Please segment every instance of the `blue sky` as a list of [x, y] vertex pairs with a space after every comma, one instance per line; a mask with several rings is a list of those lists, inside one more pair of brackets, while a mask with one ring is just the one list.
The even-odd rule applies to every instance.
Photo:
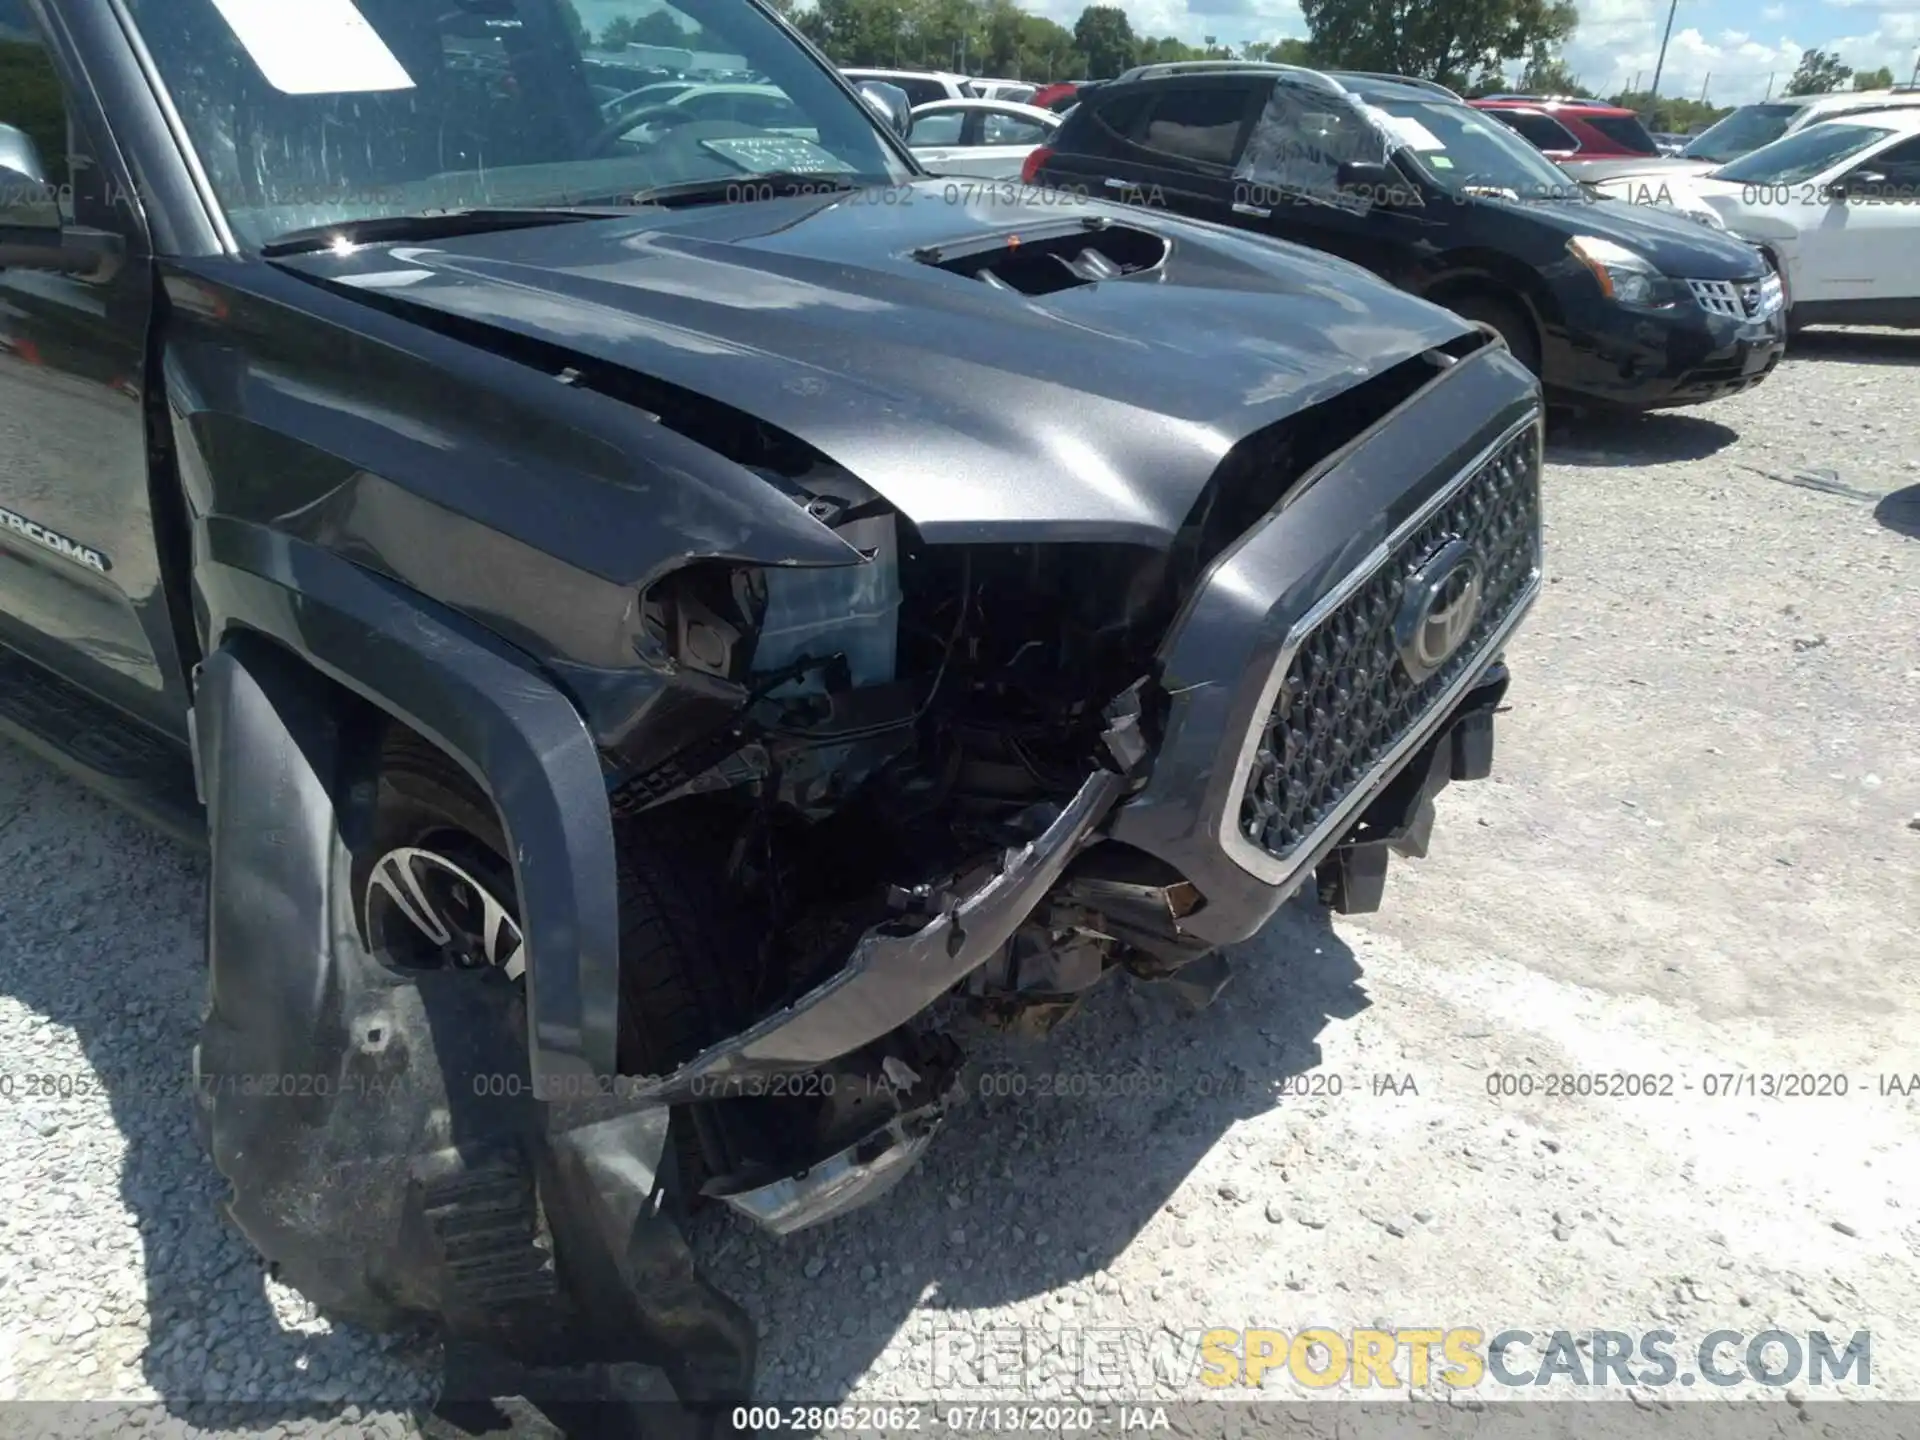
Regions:
[[[1892, 67], [1899, 81], [1909, 80], [1920, 51], [1920, 0], [1679, 0], [1661, 83], [1662, 93], [1700, 96], [1704, 83], [1713, 102], [1730, 104], [1762, 99], [1771, 73], [1775, 94], [1781, 90], [1805, 48], [1836, 50], [1855, 68]], [[1639, 73], [1642, 87], [1650, 83], [1668, 10], [1668, 0], [1576, 0], [1582, 18], [1567, 57], [1584, 84], [1604, 94], [1627, 87]], [[1305, 34], [1296, 0], [1120, 0], [1138, 32], [1175, 35], [1195, 44], [1208, 34], [1228, 45]], [[1026, 0], [1030, 7], [1070, 24], [1086, 0]]]

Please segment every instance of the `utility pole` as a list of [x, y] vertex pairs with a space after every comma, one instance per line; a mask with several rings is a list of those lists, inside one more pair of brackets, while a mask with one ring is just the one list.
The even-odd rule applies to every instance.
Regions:
[[1659, 84], [1677, 7], [1678, 0], [1670, 0], [1669, 12], [1652, 82], [1651, 93], [1655, 101], [1657, 101]]

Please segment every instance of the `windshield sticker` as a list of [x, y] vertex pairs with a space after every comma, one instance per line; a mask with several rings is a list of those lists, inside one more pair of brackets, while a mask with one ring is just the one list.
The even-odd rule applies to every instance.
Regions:
[[211, 0], [269, 84], [282, 93], [300, 95], [389, 91], [413, 88], [415, 82], [351, 0]]
[[851, 173], [852, 168], [830, 152], [810, 141], [791, 135], [762, 135], [702, 139], [702, 146], [725, 160], [750, 172]]

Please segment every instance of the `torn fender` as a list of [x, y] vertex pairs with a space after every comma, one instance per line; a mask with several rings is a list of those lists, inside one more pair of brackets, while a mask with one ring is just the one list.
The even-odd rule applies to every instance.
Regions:
[[569, 699], [507, 646], [426, 599], [318, 547], [244, 522], [214, 516], [205, 523], [206, 553], [196, 572], [213, 647], [235, 627], [266, 633], [325, 675], [416, 729], [463, 766], [494, 801], [509, 843], [519, 897], [528, 977], [528, 1050], [533, 1084], [544, 1093], [581, 1094], [615, 1073], [618, 1020], [618, 921], [614, 843], [603, 774], [590, 734]]

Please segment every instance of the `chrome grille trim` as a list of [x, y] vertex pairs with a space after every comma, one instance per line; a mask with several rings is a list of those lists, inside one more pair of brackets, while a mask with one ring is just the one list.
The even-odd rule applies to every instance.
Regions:
[[1543, 415], [1535, 409], [1478, 453], [1291, 626], [1266, 680], [1234, 763], [1217, 830], [1219, 844], [1236, 865], [1266, 883], [1278, 886], [1295, 880], [1316, 861], [1326, 842], [1344, 831], [1406, 756], [1429, 739], [1457, 702], [1499, 657], [1501, 646], [1536, 601], [1543, 585], [1543, 509], [1536, 494], [1532, 571], [1505, 615], [1481, 642], [1471, 662], [1434, 697], [1421, 717], [1382, 753], [1336, 805], [1282, 856], [1276, 856], [1247, 838], [1241, 831], [1241, 816], [1254, 762], [1282, 685], [1304, 640], [1391, 561], [1401, 546], [1466, 488], [1493, 458], [1522, 434], [1532, 431], [1536, 487], [1543, 467]]
[[1747, 281], [1705, 280], [1689, 279], [1684, 282], [1700, 307], [1708, 313], [1734, 319], [1755, 320], [1768, 318], [1782, 307], [1784, 299], [1780, 276], [1770, 270], [1765, 276]]

